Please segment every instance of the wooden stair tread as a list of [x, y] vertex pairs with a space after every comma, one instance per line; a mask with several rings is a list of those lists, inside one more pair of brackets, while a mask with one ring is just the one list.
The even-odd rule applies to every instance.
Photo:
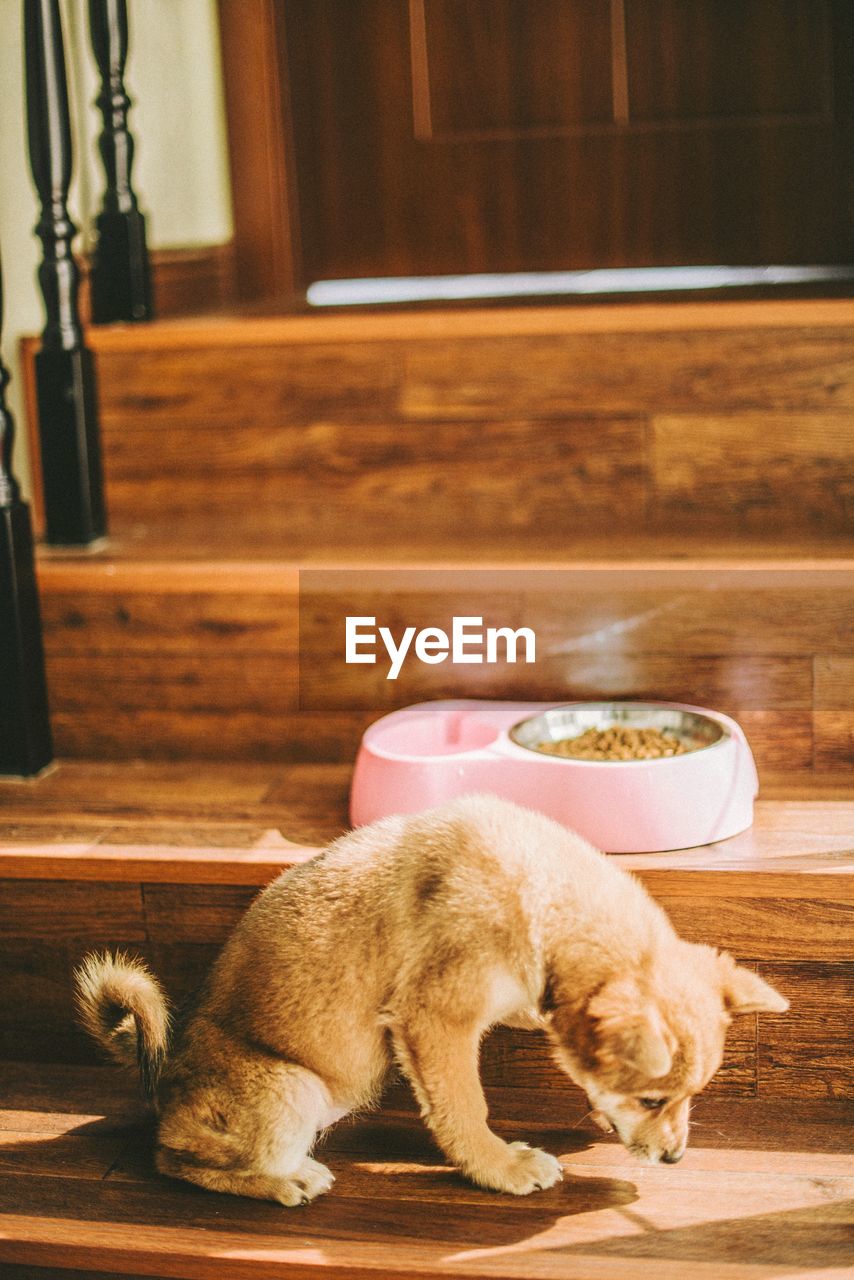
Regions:
[[506, 570], [620, 571], [626, 572], [734, 569], [744, 571], [826, 572], [854, 570], [854, 544], [850, 538], [809, 535], [795, 537], [694, 535], [660, 533], [594, 535], [565, 539], [558, 549], [524, 540], [479, 546], [476, 559], [470, 547], [455, 539], [444, 545], [403, 545], [397, 538], [391, 550], [359, 545], [357, 530], [343, 546], [318, 545], [294, 560], [265, 528], [259, 540], [251, 536], [251, 524], [224, 526], [199, 518], [176, 539], [174, 516], [160, 523], [140, 523], [132, 529], [113, 528], [110, 539], [87, 550], [39, 547], [38, 571], [45, 589], [63, 588], [77, 580], [108, 585], [157, 582], [162, 589], [197, 576], [206, 583], [242, 580], [247, 588], [295, 591], [300, 570], [464, 570], [476, 573]]
[[[320, 846], [293, 841], [276, 828], [178, 831], [149, 823], [144, 827], [81, 828], [57, 836], [39, 826], [24, 827], [0, 823], [0, 879], [73, 879], [206, 884], [266, 884], [282, 869], [313, 857]], [[825, 802], [821, 814], [802, 804], [760, 801], [757, 805], [757, 823], [752, 831], [714, 845], [670, 853], [615, 856], [620, 864], [635, 872], [650, 888], [754, 897], [798, 897], [806, 893], [817, 899], [854, 899], [854, 834], [854, 803]], [[826, 830], [815, 833], [819, 820]]]
[[[265, 884], [283, 867], [312, 856], [318, 846], [347, 829], [348, 766], [308, 765], [286, 767], [76, 762], [69, 760], [35, 781], [0, 783], [3, 817], [0, 827], [0, 878], [78, 879], [172, 883]], [[769, 895], [839, 899], [850, 894], [854, 830], [854, 799], [759, 799], [751, 830], [710, 846], [663, 854], [622, 855], [619, 862], [637, 872], [650, 888], [669, 893], [683, 891], [755, 897]]]
[[850, 298], [771, 301], [755, 300], [690, 302], [686, 301], [595, 305], [535, 305], [471, 307], [434, 307], [323, 311], [269, 315], [248, 307], [196, 316], [168, 318], [145, 325], [106, 325], [87, 328], [87, 343], [96, 352], [186, 348], [215, 345], [263, 345], [509, 337], [573, 334], [628, 333], [778, 328], [830, 328], [850, 326], [853, 318]]
[[519, 1200], [480, 1191], [461, 1180], [431, 1147], [416, 1117], [386, 1112], [334, 1129], [324, 1153], [338, 1180], [329, 1195], [300, 1210], [208, 1193], [151, 1172], [149, 1124], [141, 1117], [133, 1083], [112, 1069], [6, 1064], [2, 1069], [6, 1102], [0, 1117], [0, 1259], [7, 1265], [77, 1268], [174, 1277], [401, 1276], [447, 1275], [635, 1280], [652, 1265], [667, 1280], [693, 1275], [719, 1278], [841, 1274], [846, 1264], [854, 1175], [845, 1137], [851, 1110], [843, 1104], [702, 1098], [692, 1144], [678, 1169], [643, 1168], [614, 1141], [580, 1126], [584, 1102], [569, 1107], [559, 1095], [547, 1124], [500, 1123], [507, 1138], [530, 1137], [562, 1157], [566, 1181], [547, 1192]]

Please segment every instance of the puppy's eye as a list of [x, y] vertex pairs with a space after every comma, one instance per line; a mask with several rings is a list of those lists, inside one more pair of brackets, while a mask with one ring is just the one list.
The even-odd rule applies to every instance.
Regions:
[[644, 1109], [652, 1111], [661, 1109], [668, 1100], [665, 1098], [640, 1098], [637, 1100]]

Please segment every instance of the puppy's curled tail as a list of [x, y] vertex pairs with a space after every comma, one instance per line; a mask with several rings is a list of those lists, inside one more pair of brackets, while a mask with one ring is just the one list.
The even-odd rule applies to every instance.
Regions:
[[169, 1045], [170, 1022], [168, 1003], [160, 985], [142, 961], [119, 952], [115, 954], [105, 953], [89, 953], [75, 972], [77, 1007], [82, 1024], [119, 1064], [138, 1068], [144, 1090], [149, 1096], [153, 1095]]

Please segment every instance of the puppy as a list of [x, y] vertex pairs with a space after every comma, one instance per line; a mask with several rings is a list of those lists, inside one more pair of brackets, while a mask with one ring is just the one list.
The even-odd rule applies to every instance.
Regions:
[[395, 1062], [411, 1084], [425, 1120], [451, 1162], [480, 1187], [521, 1195], [553, 1185], [563, 1175], [557, 1158], [519, 1142], [507, 1143], [491, 1132], [478, 1071], [479, 1041], [495, 1023], [544, 1029], [560, 1065], [586, 1093], [603, 1127], [612, 1126], [627, 1147], [646, 1162], [677, 1162], [687, 1146], [689, 1102], [720, 1066], [726, 1028], [733, 1013], [786, 1010], [787, 1002], [755, 974], [709, 947], [684, 943], [638, 881], [575, 835], [547, 818], [493, 797], [469, 796], [416, 816], [388, 818], [342, 837], [309, 862], [283, 874], [258, 897], [227, 942], [190, 1012], [171, 1023], [163, 993], [141, 962], [90, 954], [76, 975], [82, 1022], [120, 1063], [138, 1064], [158, 1110], [156, 1165], [160, 1171], [210, 1189], [297, 1205], [330, 1189], [333, 1174], [309, 1155], [317, 1134], [346, 1114], [374, 1105]]

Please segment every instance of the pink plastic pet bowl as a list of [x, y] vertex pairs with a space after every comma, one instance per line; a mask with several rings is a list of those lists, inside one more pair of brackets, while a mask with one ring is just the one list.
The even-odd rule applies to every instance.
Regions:
[[[728, 838], [751, 826], [758, 779], [752, 754], [740, 725], [721, 713], [677, 703], [591, 702], [560, 704], [457, 700], [421, 703], [387, 715], [367, 729], [358, 754], [351, 792], [351, 820], [357, 826], [387, 815], [416, 812], [469, 792], [493, 793], [554, 818], [608, 852], [651, 852], [688, 848]], [[591, 727], [606, 728], [615, 724], [657, 728], [688, 741], [695, 749], [670, 757], [625, 761], [574, 759], [543, 753], [536, 744], [576, 736]]]

